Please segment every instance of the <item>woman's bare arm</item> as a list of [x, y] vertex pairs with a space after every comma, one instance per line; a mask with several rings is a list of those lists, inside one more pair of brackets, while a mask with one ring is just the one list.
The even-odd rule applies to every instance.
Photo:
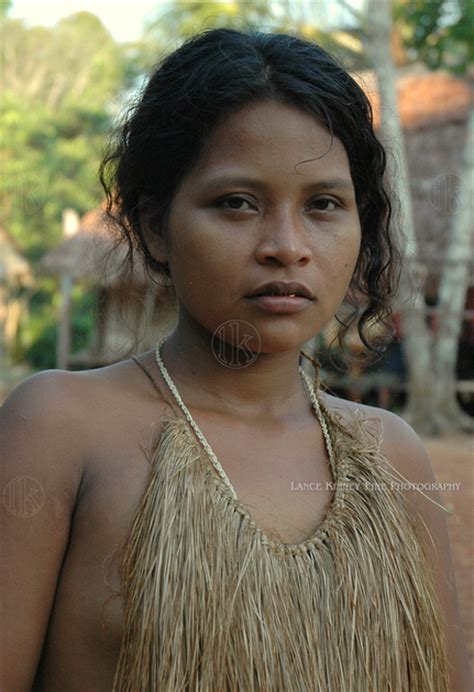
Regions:
[[[459, 612], [458, 600], [445, 512], [415, 490], [407, 490], [406, 495], [413, 510], [425, 523], [437, 547], [437, 554], [431, 549], [432, 558], [436, 570], [438, 590], [444, 613], [446, 628], [448, 655], [451, 671], [452, 692], [473, 692], [473, 683]], [[384, 429], [383, 451], [392, 465], [410, 482], [428, 484], [423, 487], [423, 492], [438, 503], [443, 504], [435, 485], [436, 481], [430, 459], [419, 437], [410, 425], [394, 414], [384, 411], [381, 417], [383, 421]]]
[[7, 692], [25, 692], [32, 687], [42, 650], [62, 563], [67, 549], [72, 517], [84, 469], [82, 409], [74, 395], [76, 374], [58, 371], [47, 371], [29, 378], [17, 387], [4, 404], [0, 412], [1, 462], [1, 542], [2, 580], [0, 597], [1, 603], [1, 653], [0, 690]]

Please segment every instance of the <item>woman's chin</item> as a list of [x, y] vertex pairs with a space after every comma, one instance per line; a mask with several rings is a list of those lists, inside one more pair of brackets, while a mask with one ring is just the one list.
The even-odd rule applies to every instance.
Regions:
[[259, 352], [262, 355], [274, 355], [287, 353], [298, 352], [311, 337], [312, 336], [300, 335], [291, 336], [286, 334], [267, 337], [261, 337], [260, 349]]

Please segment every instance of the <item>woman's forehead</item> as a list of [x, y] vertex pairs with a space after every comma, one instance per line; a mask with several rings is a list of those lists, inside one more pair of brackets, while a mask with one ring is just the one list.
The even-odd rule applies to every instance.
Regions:
[[341, 142], [335, 137], [312, 115], [296, 107], [279, 103], [265, 101], [249, 104], [238, 111], [229, 115], [214, 128], [204, 146], [195, 169], [200, 175], [230, 166], [245, 165], [260, 168], [293, 169], [297, 166], [297, 173], [305, 175], [313, 175], [328, 165], [342, 170], [348, 168], [347, 154]]

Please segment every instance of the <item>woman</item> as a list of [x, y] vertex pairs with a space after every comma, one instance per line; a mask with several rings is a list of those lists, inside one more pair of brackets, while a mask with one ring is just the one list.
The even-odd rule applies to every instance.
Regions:
[[179, 305], [178, 326], [154, 350], [114, 365], [80, 373], [46, 372], [26, 380], [9, 398], [3, 410], [5, 484], [23, 475], [34, 480], [46, 499], [38, 512], [22, 520], [4, 511], [9, 574], [4, 590], [7, 638], [1, 689], [63, 690], [207, 690], [401, 691], [469, 689], [469, 671], [461, 632], [444, 514], [437, 493], [405, 490], [396, 481], [434, 482], [429, 459], [413, 429], [392, 413], [338, 399], [320, 391], [318, 376], [299, 369], [301, 347], [328, 323], [344, 300], [366, 299], [358, 324], [362, 338], [369, 320], [387, 321], [399, 267], [384, 184], [385, 153], [373, 133], [369, 101], [343, 68], [319, 47], [289, 36], [217, 30], [195, 36], [158, 65], [101, 169], [110, 207], [132, 249], [139, 246], [151, 271], [172, 281]]

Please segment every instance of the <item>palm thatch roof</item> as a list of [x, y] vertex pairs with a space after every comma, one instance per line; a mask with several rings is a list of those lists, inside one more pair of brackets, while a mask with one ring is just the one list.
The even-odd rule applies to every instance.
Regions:
[[135, 252], [133, 272], [125, 261], [128, 249], [128, 245], [121, 239], [117, 228], [107, 216], [103, 205], [85, 214], [81, 220], [77, 233], [65, 239], [55, 248], [44, 255], [39, 264], [39, 270], [46, 273], [61, 274], [67, 274], [74, 280], [90, 280], [101, 287], [110, 287], [125, 283], [131, 283], [141, 286], [149, 285], [150, 280], [147, 276], [143, 263]]

